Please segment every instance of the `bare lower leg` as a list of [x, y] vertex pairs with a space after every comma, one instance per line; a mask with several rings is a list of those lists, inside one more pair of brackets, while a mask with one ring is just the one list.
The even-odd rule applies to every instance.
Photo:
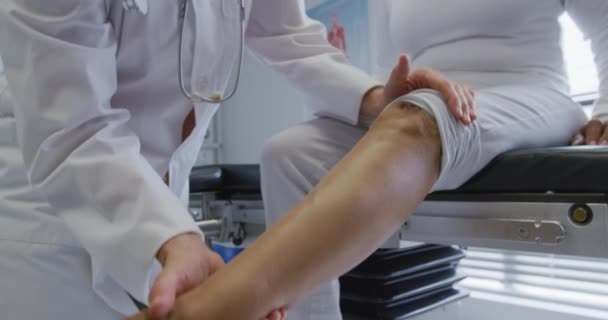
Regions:
[[[201, 287], [180, 298], [174, 319], [258, 319], [272, 309], [287, 305], [327, 281], [350, 269], [371, 253], [402, 224], [424, 198], [438, 177], [440, 166], [440, 140], [435, 122], [429, 114], [412, 105], [398, 104], [385, 111], [370, 130], [345, 158], [339, 162], [308, 196], [231, 264], [219, 272]], [[239, 308], [232, 308], [234, 301], [238, 301]]]

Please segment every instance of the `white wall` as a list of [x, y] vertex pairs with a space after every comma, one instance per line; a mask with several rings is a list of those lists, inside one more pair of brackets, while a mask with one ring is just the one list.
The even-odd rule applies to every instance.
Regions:
[[[234, 97], [225, 103], [219, 118], [222, 141], [220, 160], [224, 163], [258, 163], [262, 146], [270, 137], [295, 124], [310, 119], [311, 115], [304, 105], [302, 96], [282, 78], [256, 59], [251, 52], [247, 51], [245, 56], [241, 79], [237, 92]], [[307, 9], [328, 0], [306, 0]]]
[[255, 58], [251, 52], [247, 51], [245, 55], [241, 78], [237, 92], [233, 98], [223, 104], [220, 117], [222, 136], [222, 163], [258, 163], [261, 149], [265, 142], [275, 134], [297, 123], [304, 121], [307, 117], [301, 96], [286, 81]]

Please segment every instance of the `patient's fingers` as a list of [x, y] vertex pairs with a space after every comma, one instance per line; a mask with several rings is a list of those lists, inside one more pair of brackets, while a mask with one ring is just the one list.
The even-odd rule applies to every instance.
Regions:
[[592, 119], [594, 120], [589, 121], [583, 132], [585, 137], [585, 143], [588, 145], [596, 145], [599, 140], [599, 139], [603, 132], [603, 125], [601, 121], [596, 119]]
[[459, 102], [460, 106], [460, 112], [461, 116], [460, 118], [461, 122], [462, 122], [467, 125], [469, 124], [469, 120], [468, 107], [466, 99], [464, 97], [464, 90], [463, 90], [461, 85], [454, 85], [454, 87], [458, 95]]
[[429, 83], [419, 87], [425, 88], [428, 87], [438, 90], [445, 98], [448, 105], [448, 108], [455, 117], [461, 122], [466, 125], [470, 125], [470, 120], [467, 114], [468, 107], [464, 92], [460, 85], [451, 82], [440, 73], [434, 70], [426, 68], [419, 69], [423, 75], [423, 79]]
[[604, 130], [602, 135], [600, 139], [599, 140], [599, 144], [602, 145], [608, 145], [608, 126], [604, 125]]
[[448, 81], [442, 81], [437, 83], [436, 89], [445, 97], [447, 104], [448, 108], [455, 118], [464, 123], [464, 116], [463, 103], [460, 98], [457, 87]]
[[585, 141], [584, 135], [580, 132], [579, 132], [572, 138], [570, 144], [574, 146], [581, 145], [583, 145]]
[[477, 116], [475, 110], [475, 98], [474, 100], [475, 95], [474, 90], [470, 88], [466, 87], [465, 86], [465, 91], [467, 95], [469, 102], [471, 114], [471, 120], [476, 120], [477, 118]]
[[464, 86], [460, 85], [456, 85], [460, 98], [462, 102], [463, 116], [464, 120], [467, 125], [471, 123], [472, 119], [472, 100], [468, 95], [467, 90]]
[[[464, 124], [469, 126], [476, 117], [474, 110], [474, 92], [465, 86], [451, 82], [439, 72], [428, 68], [420, 68], [413, 72], [408, 79], [408, 92], [419, 89], [430, 88], [438, 91], [444, 98], [447, 104], [448, 109], [454, 117]], [[391, 77], [391, 81], [394, 77], [394, 74], [398, 73], [395, 68]]]

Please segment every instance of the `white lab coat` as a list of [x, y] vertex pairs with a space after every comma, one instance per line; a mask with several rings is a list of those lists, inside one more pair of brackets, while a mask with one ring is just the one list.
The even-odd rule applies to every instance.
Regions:
[[[24, 253], [16, 256], [13, 244], [43, 244], [46, 256], [60, 256], [69, 260], [64, 248], [84, 248], [88, 258], [69, 267], [52, 267], [78, 285], [63, 285], [39, 279], [40, 296], [54, 285], [59, 298], [64, 290], [81, 290], [81, 297], [93, 293], [101, 299], [72, 302], [73, 315], [94, 319], [96, 309], [86, 303], [105, 303], [124, 316], [136, 310], [127, 295], [127, 292], [140, 301], [147, 301], [149, 290], [160, 268], [154, 257], [157, 250], [168, 239], [182, 232], [198, 231], [186, 208], [188, 189], [187, 180], [209, 123], [218, 106], [204, 103], [194, 105], [179, 91], [177, 50], [179, 1], [150, 1], [150, 12], [146, 17], [127, 13], [121, 29], [122, 6], [119, 0], [5, 0], [0, 2], [0, 49], [3, 56], [9, 87], [14, 99], [14, 108], [6, 105], [0, 110], [0, 285], [12, 283], [3, 271], [14, 270], [13, 285], [19, 286], [19, 262], [25, 268], [32, 265], [34, 257]], [[358, 107], [364, 92], [377, 83], [362, 72], [349, 66], [344, 56], [326, 42], [321, 24], [311, 22], [303, 14], [303, 0], [247, 0], [247, 45], [263, 60], [296, 84], [307, 95], [314, 96], [312, 103], [317, 114], [334, 117], [353, 124], [357, 122]], [[206, 93], [224, 89], [238, 47], [238, 6], [227, 5], [233, 1], [194, 1], [185, 30], [186, 64], [184, 70], [187, 87], [204, 88]], [[36, 290], [19, 291], [35, 302], [24, 308], [3, 301], [17, 299], [14, 288], [0, 286], [0, 308], [24, 319], [22, 310], [38, 309], [41, 312], [60, 302], [53, 297], [37, 296]], [[183, 120], [194, 107], [196, 127], [185, 141], [182, 141]], [[45, 259], [36, 259], [37, 272], [46, 273]], [[2, 264], [3, 256], [11, 257], [12, 269]], [[168, 188], [162, 177], [169, 173]], [[85, 268], [89, 273], [69, 268]]]

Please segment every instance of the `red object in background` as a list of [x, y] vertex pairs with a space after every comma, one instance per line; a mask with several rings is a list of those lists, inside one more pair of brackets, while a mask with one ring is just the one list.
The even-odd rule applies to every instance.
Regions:
[[330, 44], [346, 53], [347, 49], [344, 26], [340, 25], [338, 17], [335, 13], [332, 16], [332, 26], [328, 33], [328, 40]]

